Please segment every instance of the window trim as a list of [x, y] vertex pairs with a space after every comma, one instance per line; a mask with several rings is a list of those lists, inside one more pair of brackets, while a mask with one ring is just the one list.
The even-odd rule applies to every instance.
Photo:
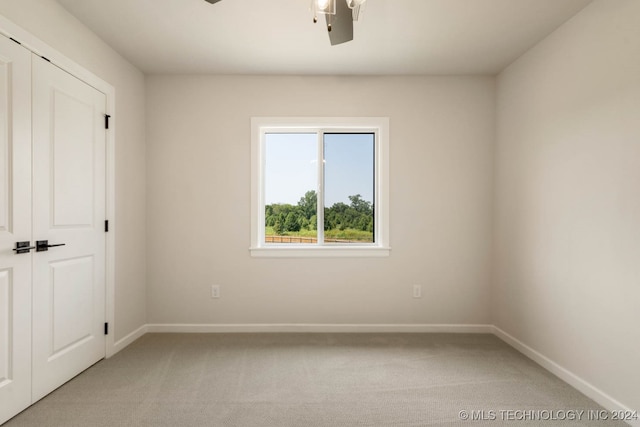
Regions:
[[[385, 117], [252, 117], [251, 122], [251, 240], [250, 253], [252, 257], [385, 257], [390, 255], [389, 236], [389, 118]], [[263, 135], [268, 132], [287, 132], [375, 132], [375, 194], [374, 199], [376, 204], [374, 217], [376, 243], [340, 245], [301, 245], [291, 244], [281, 245], [264, 243], [264, 224], [265, 220], [264, 205], [264, 174], [265, 170], [264, 141]]]

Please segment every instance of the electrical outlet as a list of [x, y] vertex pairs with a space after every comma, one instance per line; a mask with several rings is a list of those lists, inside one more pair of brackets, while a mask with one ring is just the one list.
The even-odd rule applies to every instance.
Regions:
[[211, 298], [220, 298], [220, 285], [212, 285], [211, 288]]
[[421, 298], [422, 296], [422, 289], [421, 285], [413, 285], [413, 298]]

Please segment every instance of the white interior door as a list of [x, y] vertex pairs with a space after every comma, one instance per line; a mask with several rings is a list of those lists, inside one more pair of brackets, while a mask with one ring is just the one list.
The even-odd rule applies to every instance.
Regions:
[[33, 329], [32, 352], [33, 398], [34, 402], [96, 362], [105, 357], [105, 337], [104, 333], [105, 311], [105, 155], [106, 132], [104, 122], [106, 99], [104, 94], [39, 57], [33, 55], [33, 240], [41, 241], [47, 240], [49, 245], [58, 245], [33, 254]]
[[31, 242], [31, 54], [27, 50], [0, 34], [0, 424], [31, 403], [31, 267], [32, 251], [19, 254], [13, 250], [18, 242]]

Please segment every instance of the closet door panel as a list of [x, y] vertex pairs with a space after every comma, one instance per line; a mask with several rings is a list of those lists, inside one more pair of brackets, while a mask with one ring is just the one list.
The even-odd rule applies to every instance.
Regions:
[[24, 48], [0, 34], [0, 424], [25, 408], [31, 403], [31, 278], [33, 250], [20, 253], [13, 250], [18, 242], [32, 243], [31, 228], [31, 54]]
[[33, 231], [36, 242], [46, 240], [51, 247], [44, 251], [34, 253], [33, 282], [33, 401], [37, 400], [106, 356], [104, 332], [105, 312], [105, 154], [106, 132], [104, 122], [106, 98], [104, 94], [40, 58], [33, 56]]

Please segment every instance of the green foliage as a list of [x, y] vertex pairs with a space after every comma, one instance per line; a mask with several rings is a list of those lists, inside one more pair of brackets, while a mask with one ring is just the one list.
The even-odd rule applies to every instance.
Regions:
[[[364, 241], [372, 242], [373, 238], [373, 207], [372, 203], [363, 199], [361, 195], [357, 194], [349, 197], [350, 205], [340, 202], [324, 209], [324, 227], [326, 239], [338, 239]], [[317, 195], [315, 191], [307, 191], [296, 206], [288, 204], [273, 204], [265, 206], [265, 223], [267, 235], [298, 235], [315, 236], [317, 227]]]
[[298, 201], [298, 206], [301, 212], [308, 221], [311, 217], [317, 214], [317, 195], [315, 191], [309, 191]]
[[283, 235], [285, 231], [284, 231], [282, 222], [276, 221], [273, 227], [273, 231], [275, 234], [276, 235]]
[[300, 230], [300, 224], [298, 221], [298, 212], [295, 213], [292, 211], [287, 214], [284, 224], [284, 230], [287, 231], [291, 231], [296, 232]]
[[325, 231], [325, 240], [329, 241], [332, 240], [346, 240], [353, 241], [372, 242], [372, 233], [366, 231], [350, 229], [340, 230], [335, 229], [331, 230]]

